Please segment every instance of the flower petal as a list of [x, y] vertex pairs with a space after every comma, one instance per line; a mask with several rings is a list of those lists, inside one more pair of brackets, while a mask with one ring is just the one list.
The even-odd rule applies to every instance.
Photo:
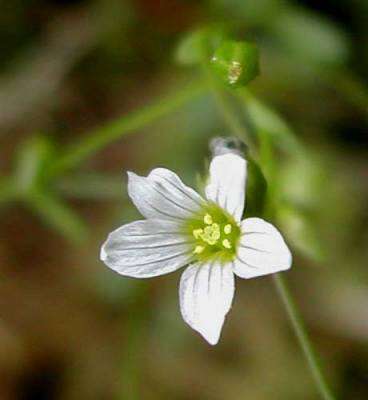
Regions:
[[184, 220], [191, 217], [196, 212], [200, 209], [203, 202], [202, 198], [193, 190], [183, 184], [179, 177], [175, 173], [162, 168], [153, 170], [147, 177], [142, 177], [128, 171], [128, 192], [135, 205], [144, 217], [149, 218], [158, 218], [168, 220]]
[[234, 217], [236, 221], [240, 221], [243, 213], [245, 200], [245, 192], [247, 169], [247, 163], [245, 159], [238, 155], [233, 153], [228, 153], [214, 157], [210, 165], [210, 177], [209, 182], [206, 188], [206, 195], [208, 200], [215, 202], [221, 207], [230, 213]]
[[234, 291], [234, 276], [230, 265], [222, 265], [217, 261], [212, 263], [202, 264], [194, 264], [188, 267], [184, 272], [181, 278], [179, 291], [181, 312], [184, 320], [195, 330], [199, 332], [212, 346], [218, 342], [225, 317], [231, 307]]
[[139, 278], [153, 277], [171, 272], [189, 263], [192, 257], [192, 245], [189, 238], [180, 232], [180, 227], [177, 223], [170, 221], [152, 219], [134, 222], [121, 227], [111, 233], [101, 249], [101, 260], [109, 267], [122, 275]]
[[237, 257], [233, 264], [234, 273], [242, 278], [250, 278], [274, 273], [291, 268], [292, 258], [291, 253], [279, 231], [271, 224], [259, 218], [249, 218], [242, 221], [241, 226], [242, 235], [237, 252]]

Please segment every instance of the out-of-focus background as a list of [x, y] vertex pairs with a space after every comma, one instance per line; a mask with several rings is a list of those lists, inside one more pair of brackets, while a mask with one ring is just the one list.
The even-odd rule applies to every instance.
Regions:
[[[194, 33], [204, 25], [226, 30], [232, 38], [256, 40], [261, 52], [261, 75], [248, 86], [255, 97], [245, 107], [247, 116], [261, 129], [269, 132], [280, 147], [275, 151], [280, 199], [277, 222], [294, 253], [294, 266], [286, 275], [322, 359], [327, 375], [341, 399], [368, 399], [368, 135], [368, 98], [366, 84], [368, 65], [368, 3], [364, 0], [349, 1], [215, 0], [197, 1], [161, 0], [16, 0], [1, 3], [0, 32], [0, 400], [144, 399], [213, 400], [319, 399], [270, 277], [246, 281], [238, 279], [236, 296], [219, 344], [212, 348], [183, 322], [179, 312], [177, 288], [180, 272], [149, 280], [135, 280], [119, 276], [99, 262], [99, 248], [109, 231], [138, 217], [125, 192], [125, 170], [144, 174], [157, 165], [171, 168], [193, 187], [208, 155], [208, 140], [215, 135], [232, 134], [210, 92], [194, 87], [204, 73], [193, 63], [190, 45]], [[152, 121], [132, 127], [124, 136], [80, 159], [79, 163], [48, 180], [44, 188], [39, 176], [47, 175], [63, 150], [72, 151], [97, 130], [125, 117], [168, 96], [164, 107], [172, 107], [171, 96], [184, 91], [187, 99]], [[292, 144], [294, 139], [308, 150], [299, 154]]]

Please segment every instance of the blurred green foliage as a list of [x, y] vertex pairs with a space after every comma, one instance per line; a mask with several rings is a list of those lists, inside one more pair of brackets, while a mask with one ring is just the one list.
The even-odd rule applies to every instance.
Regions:
[[[0, 21], [2, 52], [0, 86], [0, 198], [1, 226], [0, 261], [2, 294], [0, 332], [0, 399], [192, 399], [318, 399], [304, 365], [267, 279], [239, 282], [237, 299], [219, 346], [210, 351], [181, 321], [177, 301], [177, 275], [141, 282], [120, 278], [98, 262], [99, 246], [112, 228], [139, 217], [127, 198], [123, 171], [134, 170], [143, 174], [159, 164], [177, 171], [192, 186], [208, 155], [208, 142], [213, 136], [236, 135], [249, 145], [250, 174], [247, 212], [252, 216], [262, 212], [281, 228], [294, 252], [294, 267], [288, 274], [340, 398], [367, 399], [368, 366], [366, 309], [368, 300], [367, 247], [367, 146], [368, 96], [367, 92], [368, 48], [367, 2], [342, 0], [335, 2], [268, 0], [140, 1], [17, 0], [4, 6]], [[212, 71], [208, 63], [218, 47], [226, 40], [256, 42], [260, 52], [260, 76], [246, 87], [232, 91]]]

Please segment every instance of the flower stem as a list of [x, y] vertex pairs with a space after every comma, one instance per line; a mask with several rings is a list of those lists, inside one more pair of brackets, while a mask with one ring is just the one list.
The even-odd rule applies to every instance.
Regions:
[[190, 100], [203, 93], [206, 89], [205, 85], [197, 81], [186, 86], [183, 90], [175, 92], [174, 94], [158, 101], [158, 102], [121, 117], [91, 132], [87, 137], [83, 138], [78, 142], [71, 145], [54, 165], [52, 169], [51, 175], [57, 175], [73, 168], [98, 151], [116, 140], [127, 134], [142, 128], [153, 121], [171, 112]]
[[255, 152], [254, 138], [250, 137], [250, 132], [244, 125], [233, 110], [226, 93], [221, 83], [218, 82], [211, 69], [210, 65], [210, 61], [211, 54], [209, 48], [208, 37], [204, 36], [201, 42], [201, 51], [202, 55], [201, 66], [205, 80], [211, 92], [217, 107], [222, 116], [224, 121], [231, 131], [236, 136], [246, 143], [251, 152]]
[[273, 277], [276, 288], [284, 305], [289, 318], [303, 352], [306, 359], [312, 375], [322, 399], [327, 400], [336, 400], [336, 398], [333, 394], [323, 374], [318, 355], [314, 349], [307, 332], [302, 318], [295, 302], [284, 278], [281, 273], [273, 275]]

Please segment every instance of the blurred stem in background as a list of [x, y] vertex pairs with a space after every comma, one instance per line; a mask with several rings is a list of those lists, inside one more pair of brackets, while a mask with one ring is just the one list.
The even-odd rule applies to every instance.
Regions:
[[143, 397], [141, 392], [142, 382], [141, 367], [144, 362], [142, 358], [141, 343], [146, 343], [148, 330], [146, 327], [146, 321], [150, 318], [148, 302], [148, 286], [144, 285], [139, 287], [135, 304], [130, 307], [124, 331], [126, 343], [124, 347], [125, 351], [122, 355], [120, 369], [122, 378], [120, 390], [118, 392], [117, 400], [139, 400]]
[[[325, 400], [336, 400], [324, 376], [318, 355], [314, 349], [308, 334], [305, 324], [292, 295], [288, 287], [286, 279], [282, 273], [272, 275], [275, 286], [285, 308], [291, 324], [307, 362], [317, 388], [321, 396]], [[277, 140], [273, 135], [270, 135], [263, 125], [264, 130], [255, 128], [260, 140], [260, 160], [264, 174], [268, 183], [267, 192], [267, 205], [264, 212], [266, 218], [275, 219], [277, 208], [280, 203], [279, 182], [278, 170], [275, 157], [274, 144]], [[300, 157], [306, 156], [304, 148], [299, 146], [298, 141], [292, 141], [292, 133], [288, 131], [288, 133], [285, 137], [288, 143], [293, 145], [290, 148], [298, 150], [296, 154]], [[249, 92], [246, 99], [251, 99]]]
[[320, 394], [324, 400], [336, 400], [324, 376], [319, 360], [319, 358], [310, 340], [303, 320], [297, 306], [289, 289], [286, 281], [281, 272], [273, 276], [273, 280], [278, 293], [284, 305], [290, 321], [309, 366], [313, 377]]
[[187, 85], [183, 90], [178, 90], [173, 94], [153, 104], [126, 115], [114, 120], [104, 126], [93, 131], [77, 143], [72, 144], [55, 164], [51, 170], [51, 175], [58, 175], [75, 167], [87, 158], [111, 143], [125, 135], [138, 130], [157, 119], [173, 111], [204, 92], [206, 86], [199, 80]]
[[[255, 147], [251, 139], [257, 138], [260, 145], [259, 157], [262, 164], [262, 168], [266, 174], [266, 179], [269, 183], [267, 196], [269, 209], [266, 209], [267, 218], [275, 215], [274, 210], [278, 202], [278, 189], [276, 168], [273, 145], [277, 142], [278, 136], [270, 135], [267, 129], [260, 129], [255, 125], [253, 130], [245, 129], [227, 101], [217, 80], [217, 78], [209, 66], [208, 61], [210, 57], [208, 42], [205, 34], [202, 43], [203, 58], [202, 65], [207, 82], [216, 98], [219, 109], [233, 134], [245, 141], [247, 146], [255, 153]], [[321, 396], [325, 400], [336, 400], [330, 389], [324, 376], [316, 353], [312, 345], [303, 320], [282, 273], [275, 274], [273, 278], [279, 295], [284, 305], [291, 323], [310, 369], [317, 388]], [[282, 139], [286, 144], [285, 148], [288, 150], [297, 150], [296, 156], [300, 156], [305, 155], [304, 149], [299, 143], [289, 130], [282, 129], [283, 134]], [[252, 98], [250, 91], [244, 89], [242, 98], [246, 107], [248, 101], [257, 101]], [[272, 121], [281, 122], [272, 114], [271, 123], [272, 127]]]
[[75, 174], [62, 177], [56, 183], [56, 188], [59, 193], [67, 198], [75, 199], [94, 200], [114, 200], [121, 201], [122, 197], [124, 199], [127, 195], [126, 189], [122, 186], [122, 178], [121, 174], [112, 175], [95, 172], [80, 173], [76, 172]]

